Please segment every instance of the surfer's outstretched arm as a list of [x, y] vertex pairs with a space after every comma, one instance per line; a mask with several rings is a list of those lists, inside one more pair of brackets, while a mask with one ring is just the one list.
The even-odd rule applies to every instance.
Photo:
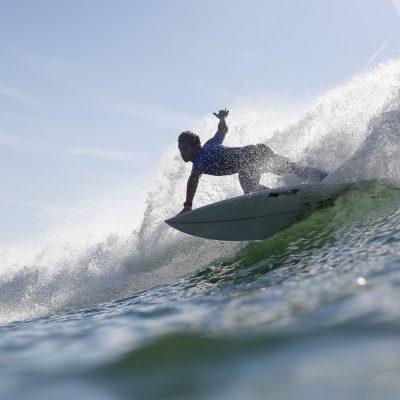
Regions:
[[226, 119], [229, 113], [229, 110], [225, 109], [224, 110], [220, 110], [218, 114], [217, 113], [213, 113], [219, 120], [220, 121], [218, 125], [218, 131], [224, 133], [222, 134], [226, 134], [228, 131], [228, 127], [226, 123]]
[[213, 113], [219, 120], [220, 121], [218, 125], [218, 131], [224, 133], [225, 135], [228, 131], [228, 128], [226, 123], [226, 119], [229, 113], [229, 110], [225, 109], [224, 110], [220, 110], [218, 114], [217, 113]]
[[225, 109], [226, 110], [220, 110], [218, 114], [216, 113], [212, 113], [219, 119], [218, 128], [218, 129], [214, 137], [207, 141], [204, 145], [204, 147], [207, 147], [214, 146], [222, 144], [225, 138], [225, 136], [228, 131], [228, 127], [226, 123], [226, 119], [229, 113], [229, 110]]
[[192, 204], [198, 185], [199, 180], [202, 174], [202, 172], [197, 170], [193, 170], [188, 180], [187, 185], [186, 201], [184, 204], [184, 209], [178, 214], [181, 214], [192, 210]]

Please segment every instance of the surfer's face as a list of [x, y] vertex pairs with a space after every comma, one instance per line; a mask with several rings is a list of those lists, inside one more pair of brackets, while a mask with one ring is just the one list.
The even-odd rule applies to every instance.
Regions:
[[178, 144], [178, 148], [179, 148], [182, 159], [186, 162], [193, 161], [196, 149], [196, 148], [189, 143], [187, 142], [182, 142]]

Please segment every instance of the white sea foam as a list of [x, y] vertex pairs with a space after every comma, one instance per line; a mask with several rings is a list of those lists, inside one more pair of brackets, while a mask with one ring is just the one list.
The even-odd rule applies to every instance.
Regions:
[[[165, 152], [156, 170], [149, 174], [154, 184], [148, 193], [146, 203], [138, 205], [134, 200], [136, 196], [134, 192], [115, 193], [108, 201], [93, 200], [72, 207], [67, 211], [49, 213], [55, 221], [54, 226], [40, 241], [37, 249], [29, 256], [19, 252], [3, 251], [0, 255], [0, 322], [27, 319], [126, 297], [143, 290], [172, 281], [211, 263], [231, 257], [240, 248], [240, 244], [216, 242], [189, 237], [173, 230], [164, 223], [165, 219], [178, 212], [184, 199], [186, 181], [191, 166], [183, 163], [174, 142]], [[333, 89], [310, 104], [300, 118], [299, 107], [283, 108], [276, 112], [262, 104], [243, 103], [231, 108], [229, 133], [225, 145], [242, 145], [250, 143], [265, 142], [277, 152], [307, 165], [323, 168], [333, 173], [330, 179], [341, 180], [363, 179], [373, 177], [398, 179], [399, 170], [399, 119], [400, 61], [396, 60], [380, 65], [377, 69], [359, 74], [349, 82]], [[242, 193], [236, 176], [222, 177], [202, 176], [195, 202], [198, 206]], [[215, 133], [215, 117], [206, 117], [193, 128], [205, 141]], [[266, 174], [262, 181], [270, 185], [285, 184], [295, 177], [279, 179]], [[136, 204], [134, 212], [142, 221], [133, 233], [132, 204]], [[120, 220], [121, 224], [115, 224], [103, 218], [112, 209], [114, 213], [112, 220]], [[116, 198], [125, 198], [123, 203]]]

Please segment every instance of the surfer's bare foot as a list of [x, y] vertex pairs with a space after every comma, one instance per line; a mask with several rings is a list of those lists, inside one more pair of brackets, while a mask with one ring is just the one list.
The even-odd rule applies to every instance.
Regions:
[[328, 173], [322, 170], [315, 168], [310, 167], [296, 166], [295, 173], [296, 174], [301, 177], [308, 180], [317, 182], [322, 181], [327, 175], [328, 177]]
[[186, 206], [188, 207], [184, 207], [183, 209], [178, 215], [188, 212], [192, 210], [192, 207]]

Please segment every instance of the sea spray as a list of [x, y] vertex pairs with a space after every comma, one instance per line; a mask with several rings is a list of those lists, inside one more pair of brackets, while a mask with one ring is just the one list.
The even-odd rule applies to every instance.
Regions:
[[[154, 183], [148, 194], [141, 224], [134, 232], [100, 230], [101, 239], [88, 239], [76, 223], [74, 241], [67, 240], [54, 229], [54, 237], [47, 237], [46, 244], [28, 260], [15, 257], [11, 261], [6, 252], [2, 252], [0, 271], [0, 321], [4, 323], [15, 320], [27, 319], [84, 307], [94, 306], [100, 303], [127, 297], [144, 290], [173, 281], [182, 276], [220, 261], [232, 259], [245, 244], [214, 242], [185, 236], [167, 227], [163, 220], [180, 211], [185, 197], [185, 186], [191, 167], [180, 159], [175, 142], [165, 152], [157, 169], [149, 175]], [[306, 109], [302, 118], [295, 124], [288, 115], [288, 126], [282, 126], [283, 110], [279, 116], [279, 123], [274, 122], [270, 111], [231, 107], [230, 128], [225, 144], [232, 145], [265, 142], [276, 151], [298, 162], [332, 171], [341, 171], [340, 180], [350, 175], [359, 179], [360, 174], [352, 175], [354, 170], [379, 171], [379, 178], [392, 178], [397, 167], [395, 153], [398, 137], [394, 128], [385, 135], [379, 121], [381, 113], [398, 109], [400, 62], [396, 60], [382, 65], [375, 70], [361, 73], [344, 85], [338, 86], [316, 100]], [[242, 193], [236, 176], [222, 177], [203, 176], [195, 200], [196, 207]], [[215, 133], [216, 120], [208, 116], [192, 129], [201, 135], [203, 142]], [[263, 181], [271, 186], [287, 183], [289, 178], [278, 179], [267, 175]], [[134, 218], [124, 208], [125, 219]]]

